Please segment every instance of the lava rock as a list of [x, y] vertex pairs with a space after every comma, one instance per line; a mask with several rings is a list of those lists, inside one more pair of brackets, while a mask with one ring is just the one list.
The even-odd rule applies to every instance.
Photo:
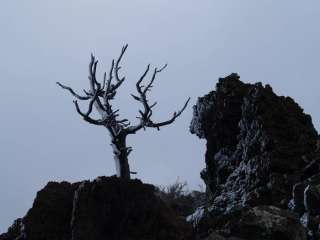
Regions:
[[302, 108], [289, 97], [277, 96], [269, 85], [264, 86], [260, 83], [252, 84], [247, 84], [240, 81], [240, 77], [236, 73], [220, 79], [216, 86], [216, 90], [199, 99], [194, 108], [194, 114], [190, 127], [190, 131], [198, 136], [207, 140], [207, 149], [205, 157], [206, 167], [201, 174], [211, 199], [212, 210], [215, 215], [224, 214], [239, 208], [248, 206], [252, 207], [260, 205], [271, 205], [286, 208], [291, 198], [292, 186], [306, 177], [303, 169], [309, 166], [313, 160], [311, 155], [317, 148], [318, 135], [312, 123], [310, 116], [304, 113]]
[[274, 206], [258, 206], [251, 208], [243, 208], [237, 215], [229, 216], [228, 221], [223, 224], [223, 227], [209, 234], [209, 236], [202, 239], [209, 240], [307, 240], [307, 234], [305, 228], [300, 223], [298, 216], [290, 211], [281, 209]]
[[154, 194], [155, 188], [151, 185], [143, 184], [138, 180], [127, 181], [117, 178], [112, 178], [100, 177], [92, 183], [90, 182], [83, 182], [77, 190], [75, 194], [72, 218], [71, 222], [72, 240], [103, 239], [108, 239], [112, 240], [125, 239], [184, 239], [189, 230], [184, 222], [180, 222], [170, 209]]
[[99, 240], [104, 239], [113, 240], [162, 240], [166, 239], [171, 240], [185, 240], [192, 239], [193, 234], [191, 226], [184, 220], [177, 217], [174, 213], [155, 193], [155, 187], [148, 184], [144, 184], [138, 180], [132, 180], [128, 181], [114, 177], [100, 177], [92, 181], [85, 181], [72, 184], [65, 182], [60, 183], [50, 182], [43, 190], [39, 191], [33, 205], [24, 218], [15, 222], [8, 232], [0, 236], [0, 240]]
[[15, 220], [13, 224], [8, 230], [8, 232], [0, 235], [0, 240], [18, 240], [22, 238], [22, 234], [21, 234], [23, 231], [22, 219], [18, 218], [20, 219]]
[[260, 207], [255, 207], [248, 210], [243, 213], [239, 221], [237, 221], [232, 225], [228, 231], [233, 236], [239, 237], [248, 240], [306, 240], [307, 238], [306, 232], [304, 228], [300, 223], [296, 215], [289, 211], [285, 210], [272, 206], [258, 206]]
[[214, 232], [210, 234], [209, 237], [208, 237], [204, 240], [226, 240], [226, 238]]
[[[16, 234], [7, 239], [10, 240], [42, 240], [46, 239], [51, 240], [70, 240], [70, 221], [72, 212], [73, 200], [73, 195], [79, 184], [80, 183], [71, 184], [67, 182], [63, 182], [59, 183], [55, 182], [49, 182], [42, 190], [38, 192], [32, 207], [28, 212], [25, 217], [19, 220], [19, 228], [17, 228], [17, 222], [15, 222], [12, 228], [16, 229]], [[10, 234], [10, 227], [8, 232]]]
[[211, 233], [207, 238], [204, 239], [207, 240], [246, 240], [241, 238], [235, 237], [224, 237], [215, 232]]
[[317, 174], [304, 181], [298, 183], [294, 186], [293, 191], [293, 198], [290, 203], [289, 206], [292, 210], [299, 214], [302, 225], [308, 229], [308, 234], [311, 239], [320, 239], [320, 174]]

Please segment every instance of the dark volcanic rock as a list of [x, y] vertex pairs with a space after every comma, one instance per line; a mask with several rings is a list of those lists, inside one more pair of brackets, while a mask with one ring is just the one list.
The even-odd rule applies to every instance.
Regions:
[[112, 240], [136, 240], [160, 240], [169, 239], [176, 240], [191, 239], [192, 235], [192, 229], [185, 221], [178, 218], [164, 203], [161, 199], [156, 196], [154, 186], [145, 184], [138, 180], [127, 181], [114, 177], [100, 177], [92, 182], [88, 181], [72, 184], [64, 182], [60, 183], [50, 183], [42, 190], [38, 193], [33, 206], [22, 220], [17, 221], [14, 226], [10, 228], [8, 233], [0, 236], [1, 240], [99, 240], [105, 239]]
[[32, 208], [28, 211], [27, 215], [23, 219], [24, 231], [25, 239], [40, 240], [44, 239], [57, 240], [70, 240], [70, 222], [72, 211], [74, 190], [75, 191], [79, 184], [71, 184], [67, 182], [63, 182], [59, 183], [55, 182], [49, 182], [45, 188], [38, 192]]
[[244, 208], [238, 213], [237, 217], [231, 218], [227, 224], [216, 232], [211, 233], [205, 240], [276, 240], [307, 240], [307, 235], [304, 227], [300, 224], [298, 216], [288, 210], [284, 210], [273, 206], [259, 206], [251, 208]]
[[299, 214], [301, 222], [308, 230], [309, 237], [314, 237], [311, 239], [320, 239], [320, 174], [314, 176], [302, 182], [296, 184], [293, 189], [293, 198], [290, 203], [289, 207], [298, 214]]
[[72, 239], [76, 240], [99, 239], [173, 239], [184, 239], [184, 231], [189, 229], [183, 227], [183, 222], [179, 222], [177, 218], [173, 213], [154, 193], [155, 189], [152, 185], [142, 184], [139, 180], [127, 181], [116, 178], [107, 178], [103, 177], [96, 180], [92, 183], [88, 182], [83, 182], [75, 194], [73, 218], [71, 223]]
[[297, 216], [287, 210], [284, 210], [276, 207], [270, 206], [258, 206], [250, 209], [246, 211], [241, 215], [240, 220], [236, 221], [228, 230], [232, 236], [234, 236], [248, 240], [306, 240], [307, 238], [306, 232], [302, 225], [301, 225]]
[[0, 240], [10, 240], [15, 239], [15, 240], [20, 238], [21, 237], [22, 237], [23, 228], [22, 221], [21, 219], [18, 219], [14, 221], [13, 225], [9, 228], [7, 233], [0, 235]]
[[202, 172], [202, 176], [208, 188], [217, 211], [226, 211], [241, 206], [272, 205], [285, 207], [291, 198], [292, 186], [303, 178], [303, 170], [311, 161], [308, 155], [316, 149], [318, 135], [312, 124], [311, 117], [305, 114], [298, 104], [288, 97], [277, 96], [269, 85], [264, 86], [260, 83], [254, 84], [245, 84], [240, 81], [238, 75], [233, 74], [225, 78], [220, 79], [216, 86], [216, 90], [199, 99], [197, 104], [194, 108], [194, 116], [190, 128], [191, 132], [207, 140], [206, 167]]
[[54, 182], [49, 182], [45, 187], [45, 188], [38, 192], [32, 207], [28, 212], [25, 217], [17, 222], [9, 229], [8, 234], [12, 228], [16, 229], [15, 234], [10, 236], [7, 240], [29, 240], [69, 240], [71, 235], [69, 229], [73, 203], [73, 198], [74, 192], [79, 184], [72, 184], [65, 182], [58, 183]]
[[238, 213], [236, 218], [232, 218], [224, 228], [220, 229], [216, 232], [211, 233], [205, 240], [307, 240], [307, 235], [303, 226], [301, 225], [297, 216], [288, 210], [284, 210], [273, 206], [257, 206], [259, 207], [248, 208], [244, 208]]
[[311, 117], [303, 112], [302, 108], [289, 97], [277, 96], [269, 85], [264, 86], [260, 83], [252, 84], [246, 84], [240, 81], [238, 74], [231, 74], [229, 77], [219, 79], [215, 90], [200, 98], [194, 108], [194, 115], [190, 127], [191, 133], [207, 140], [207, 149], [205, 158], [206, 166], [201, 175], [206, 184], [210, 202], [206, 219], [202, 221], [207, 229], [211, 226], [213, 230], [221, 229], [233, 221], [239, 221], [243, 209], [251, 209], [256, 206], [269, 205], [286, 209], [292, 196], [292, 188], [296, 183], [295, 199], [299, 199], [295, 205], [295, 209], [301, 214], [305, 213], [305, 205], [303, 201], [307, 199], [313, 211], [317, 212], [319, 208], [319, 200], [318, 189], [315, 185], [306, 190], [307, 184], [303, 181], [320, 172], [320, 160], [316, 156], [316, 152], [319, 148], [318, 135], [312, 123]]

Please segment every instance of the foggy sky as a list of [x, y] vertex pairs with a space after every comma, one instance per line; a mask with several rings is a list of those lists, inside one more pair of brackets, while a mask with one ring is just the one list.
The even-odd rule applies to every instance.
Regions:
[[36, 193], [49, 181], [77, 181], [94, 178], [101, 175], [114, 175], [115, 169], [108, 134], [105, 129], [85, 123], [75, 111], [71, 96], [57, 87], [54, 82], [60, 81], [75, 88], [79, 92], [88, 87], [88, 65], [92, 51], [99, 60], [98, 73], [101, 78], [104, 71], [108, 71], [112, 58], [118, 55], [123, 45], [128, 43], [129, 47], [122, 63], [122, 74], [128, 76], [113, 105], [120, 107], [121, 116], [130, 118], [134, 122], [140, 106], [133, 101], [129, 95], [135, 91], [134, 84], [150, 62], [154, 67], [168, 63], [168, 68], [160, 74], [150, 97], [159, 103], [155, 112], [156, 119], [164, 120], [183, 105], [188, 96], [192, 98], [191, 103], [185, 113], [173, 124], [159, 132], [153, 129], [130, 136], [128, 145], [134, 147], [129, 159], [132, 170], [138, 172], [137, 177], [146, 182], [161, 185], [173, 183], [178, 177], [182, 181], [188, 181], [190, 188], [195, 189], [202, 183], [198, 174], [204, 166], [205, 142], [190, 134], [188, 129], [192, 114], [192, 106], [198, 97], [212, 90], [218, 78], [237, 71], [243, 81], [269, 83], [277, 94], [292, 96], [313, 118], [314, 125], [319, 129], [320, 114], [318, 110], [319, 95], [320, 17], [320, 4], [319, 0], [309, 1], [243, 0], [239, 1], [193, 0], [130, 0], [125, 1], [95, 0], [57, 0], [53, 1], [33, 0], [24, 1], [12, 0], [2, 0], [0, 8], [1, 51], [0, 70], [1, 81], [0, 94], [0, 107], [1, 111], [0, 126], [0, 232], [4, 232], [14, 219], [22, 217], [31, 206]]

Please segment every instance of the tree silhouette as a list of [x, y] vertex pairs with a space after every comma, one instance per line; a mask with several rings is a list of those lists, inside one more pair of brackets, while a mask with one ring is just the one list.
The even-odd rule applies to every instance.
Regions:
[[[161, 69], [155, 68], [148, 83], [142, 86], [142, 83], [150, 71], [150, 63], [147, 67], [145, 71], [136, 83], [137, 95], [131, 94], [133, 99], [141, 103], [144, 109], [139, 110], [139, 122], [135, 125], [131, 125], [128, 119], [123, 119], [119, 118], [119, 109], [114, 110], [111, 101], [115, 98], [118, 89], [125, 80], [125, 77], [120, 77], [119, 71], [121, 68], [120, 64], [124, 54], [126, 52], [128, 45], [125, 45], [122, 49], [119, 57], [115, 60], [113, 58], [109, 73], [104, 73], [103, 83], [98, 82], [96, 78], [96, 71], [98, 62], [92, 54], [89, 66], [89, 80], [90, 86], [89, 90], [84, 90], [84, 95], [77, 94], [73, 89], [58, 82], [57, 83], [60, 87], [70, 92], [76, 99], [89, 102], [87, 111], [83, 112], [80, 108], [77, 100], [73, 101], [77, 111], [82, 117], [86, 121], [92, 124], [105, 127], [109, 132], [111, 139], [111, 145], [113, 150], [117, 173], [118, 178], [130, 179], [130, 171], [128, 157], [133, 148], [127, 146], [126, 139], [128, 135], [133, 134], [142, 129], [151, 128], [155, 128], [159, 130], [163, 127], [172, 123], [179, 117], [186, 108], [190, 99], [189, 97], [180, 111], [174, 112], [171, 118], [166, 121], [160, 122], [154, 122], [151, 118], [153, 114], [153, 108], [156, 106], [157, 102], [150, 105], [147, 96], [149, 90], [150, 92], [157, 75], [167, 67], [166, 63]], [[94, 107], [102, 118], [94, 119], [91, 115]]]

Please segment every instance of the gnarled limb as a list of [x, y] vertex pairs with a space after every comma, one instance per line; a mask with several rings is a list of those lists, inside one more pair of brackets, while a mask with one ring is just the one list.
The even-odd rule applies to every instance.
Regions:
[[140, 116], [136, 118], [140, 119], [139, 124], [127, 128], [126, 131], [129, 134], [134, 134], [141, 129], [145, 129], [146, 127], [153, 128], [160, 130], [160, 126], [161, 127], [168, 125], [174, 122], [182, 113], [186, 108], [190, 100], [190, 98], [186, 101], [182, 109], [177, 112], [174, 112], [172, 117], [169, 120], [161, 122], [153, 122], [151, 118], [153, 113], [152, 109], [156, 106], [157, 102], [155, 102], [149, 106], [149, 102], [147, 98], [147, 94], [151, 89], [158, 73], [162, 72], [167, 66], [166, 63], [161, 69], [155, 68], [153, 74], [150, 81], [146, 86], [142, 86], [141, 84], [145, 78], [150, 69], [150, 65], [148, 65], [145, 71], [142, 75], [139, 80], [136, 84], [136, 89], [139, 95], [139, 96], [132, 94], [131, 95], [136, 101], [140, 102], [143, 106], [143, 110], [139, 110]]
[[87, 92], [85, 92], [87, 96], [82, 96], [76, 93], [75, 92], [72, 88], [64, 85], [59, 82], [56, 82], [56, 84], [60, 86], [62, 88], [67, 90], [75, 97], [80, 100], [89, 100], [91, 98]]

